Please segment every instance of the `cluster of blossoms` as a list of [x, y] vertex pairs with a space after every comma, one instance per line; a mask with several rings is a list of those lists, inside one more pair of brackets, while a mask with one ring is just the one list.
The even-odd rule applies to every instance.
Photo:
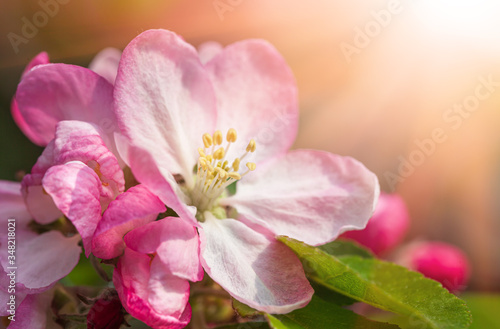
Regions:
[[[12, 104], [12, 113], [21, 130], [35, 143], [46, 147], [31, 171], [20, 183], [0, 182], [1, 218], [17, 218], [19, 236], [17, 298], [18, 310], [33, 313], [22, 317], [28, 323], [12, 322], [11, 328], [44, 328], [46, 309], [56, 282], [69, 273], [78, 262], [81, 239], [85, 254], [114, 262], [113, 283], [123, 307], [129, 314], [155, 328], [184, 328], [191, 319], [190, 282], [201, 281], [205, 273], [234, 298], [258, 310], [270, 313], [286, 313], [306, 305], [314, 294], [296, 255], [275, 237], [285, 235], [315, 246], [331, 242], [345, 231], [364, 228], [372, 214], [379, 194], [377, 177], [354, 159], [314, 150], [289, 150], [296, 136], [298, 124], [297, 91], [291, 71], [274, 48], [262, 40], [247, 40], [224, 47], [202, 47], [198, 51], [175, 34], [165, 30], [149, 30], [136, 37], [122, 52], [107, 50], [97, 56], [88, 69], [64, 64], [50, 64], [46, 54], [37, 55], [25, 71]], [[55, 231], [41, 233], [33, 231], [33, 222], [47, 226], [57, 220], [69, 220], [75, 228], [74, 234]], [[6, 254], [0, 257], [3, 268], [7, 271]], [[1, 231], [0, 244], [5, 245], [6, 232]], [[0, 291], [1, 300], [9, 298], [7, 291]]]

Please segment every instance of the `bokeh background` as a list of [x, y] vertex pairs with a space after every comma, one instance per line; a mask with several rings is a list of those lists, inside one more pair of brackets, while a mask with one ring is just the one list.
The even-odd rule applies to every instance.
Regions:
[[[500, 19], [500, 2], [484, 0], [315, 0], [307, 1], [275, 0], [150, 0], [146, 1], [118, 0], [0, 0], [0, 179], [16, 180], [33, 165], [41, 151], [20, 132], [10, 116], [9, 105], [24, 66], [39, 52], [47, 50], [52, 61], [87, 66], [97, 51], [110, 46], [122, 49], [139, 33], [151, 28], [165, 28], [175, 31], [195, 46], [212, 39], [225, 45], [245, 38], [265, 38], [277, 47], [292, 68], [299, 87], [301, 116], [299, 135], [294, 147], [320, 149], [357, 158], [378, 175], [383, 190], [400, 193], [408, 204], [412, 220], [408, 241], [416, 239], [441, 240], [458, 246], [466, 252], [472, 262], [472, 280], [468, 289], [475, 291], [500, 292]], [[417, 144], [429, 139], [437, 128], [444, 137], [419, 160]], [[490, 81], [488, 95], [476, 104], [471, 100], [484, 79]], [[26, 38], [23, 34], [23, 25], [38, 19], [38, 28]], [[39, 13], [46, 3], [57, 4], [45, 21]], [[458, 109], [465, 102], [474, 105], [472, 111]], [[14, 34], [25, 39], [13, 47]], [[403, 168], [407, 160], [413, 169]], [[367, 31], [370, 35], [363, 37], [359, 31]]]

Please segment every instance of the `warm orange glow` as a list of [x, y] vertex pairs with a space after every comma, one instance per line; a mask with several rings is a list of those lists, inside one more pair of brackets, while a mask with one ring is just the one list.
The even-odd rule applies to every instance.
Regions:
[[[473, 287], [485, 289], [500, 289], [500, 233], [498, 201], [500, 194], [500, 2], [493, 0], [344, 0], [340, 1], [236, 0], [224, 10], [215, 8], [212, 0], [163, 1], [69, 1], [32, 37], [20, 45], [17, 54], [5, 36], [0, 41], [1, 96], [7, 100], [12, 96], [22, 68], [32, 56], [43, 50], [48, 51], [53, 60], [86, 65], [94, 53], [107, 46], [122, 48], [139, 33], [150, 28], [165, 28], [173, 30], [195, 45], [211, 39], [225, 44], [251, 37], [268, 39], [284, 55], [296, 77], [300, 92], [301, 124], [295, 147], [321, 149], [358, 158], [378, 175], [383, 189], [394, 189], [403, 195], [409, 206], [412, 218], [411, 237], [424, 237], [452, 242], [466, 250], [473, 262]], [[10, 14], [0, 21], [5, 35], [10, 32], [22, 35], [23, 16], [30, 20], [41, 9], [35, 0], [4, 1], [2, 11]], [[441, 132], [439, 140], [407, 176], [401, 174], [400, 165], [418, 152], [423, 140], [432, 139], [436, 128]], [[392, 184], [386, 173], [396, 175], [397, 184]]]

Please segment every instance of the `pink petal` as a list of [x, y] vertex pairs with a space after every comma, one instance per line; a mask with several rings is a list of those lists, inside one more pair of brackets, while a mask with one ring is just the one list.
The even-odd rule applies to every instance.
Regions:
[[96, 171], [103, 185], [101, 189], [101, 203], [105, 208], [119, 193], [123, 192], [125, 183], [123, 173], [117, 160], [113, 153], [107, 148], [103, 139], [107, 139], [100, 128], [89, 123], [78, 121], [62, 121], [56, 124], [56, 137], [48, 144], [32, 169], [31, 174], [26, 175], [23, 180], [23, 193], [28, 209], [36, 221], [42, 224], [48, 224], [63, 215], [55, 205], [52, 199], [41, 187], [43, 175], [52, 166], [72, 161], [80, 161], [86, 164]]
[[162, 166], [173, 174], [181, 174], [189, 186], [193, 185], [192, 171], [198, 157], [197, 147], [202, 146], [202, 133], [214, 131], [216, 118], [215, 99], [211, 82], [200, 61], [195, 49], [174, 33], [164, 30], [149, 30], [136, 37], [123, 51], [115, 86], [115, 110], [122, 129], [133, 144], [149, 152], [158, 166]]
[[189, 285], [189, 281], [178, 277], [168, 271], [169, 269], [164, 266], [159, 258], [155, 258], [151, 263], [150, 276], [148, 287], [149, 292], [148, 301], [151, 306], [158, 312], [162, 314], [168, 314], [179, 319], [185, 310], [189, 297], [190, 286]]
[[22, 191], [26, 206], [35, 221], [41, 224], [49, 224], [64, 215], [57, 207], [49, 194], [43, 189], [42, 182], [43, 175], [37, 174], [28, 174], [23, 177], [22, 184]]
[[202, 225], [200, 232], [202, 261], [204, 269], [211, 278], [219, 284], [236, 299], [252, 307], [264, 312], [281, 314], [303, 307], [309, 302], [314, 292], [305, 276], [301, 263], [291, 250], [276, 240], [268, 238], [252, 230], [240, 222], [232, 219], [217, 219], [207, 212], [205, 216], [206, 220]]
[[249, 220], [266, 228], [277, 235], [285, 235], [312, 245], [319, 245], [332, 241], [340, 234], [347, 230], [364, 228], [372, 214], [379, 194], [379, 187], [377, 177], [357, 161], [348, 157], [343, 157], [320, 151], [304, 150], [297, 150], [280, 157], [273, 162], [256, 170], [238, 182], [237, 193], [232, 197], [220, 203], [235, 207], [237, 211]]
[[470, 276], [470, 266], [466, 255], [459, 248], [449, 244], [441, 242], [432, 242], [423, 241], [416, 242], [399, 251], [396, 261], [413, 270], [418, 271], [427, 277], [442, 283], [444, 287], [453, 292], [458, 292], [465, 289]]
[[112, 98], [113, 86], [103, 78], [91, 71], [82, 67], [63, 64], [48, 64], [39, 66], [27, 73], [19, 85], [15, 96], [20, 114], [32, 131], [28, 136], [31, 140], [40, 142], [39, 145], [45, 145], [54, 138], [56, 125], [59, 120], [78, 120], [95, 123], [111, 134], [114, 130], [115, 119], [112, 106]]
[[25, 299], [20, 303], [16, 311], [15, 321], [12, 321], [8, 327], [10, 329], [23, 329], [27, 328], [34, 329], [45, 329], [47, 325], [47, 314], [50, 308], [54, 293], [52, 290], [41, 294], [35, 294], [27, 295]]
[[197, 48], [200, 59], [200, 61], [204, 64], [208, 63], [211, 60], [223, 50], [223, 46], [219, 43], [214, 41], [210, 41], [200, 44]]
[[45, 148], [35, 164], [32, 168], [31, 173], [24, 176], [21, 183], [22, 187], [22, 193], [28, 210], [35, 221], [41, 224], [47, 224], [52, 222], [63, 215], [59, 209], [57, 208], [52, 199], [43, 189], [42, 184], [42, 179], [45, 173], [51, 166], [55, 165], [54, 140], [52, 140]]
[[23, 241], [17, 241], [16, 259], [17, 267], [17, 281], [29, 289], [38, 289], [51, 286], [55, 282], [68, 275], [78, 262], [81, 251], [81, 249], [78, 245], [80, 238], [76, 236], [69, 238], [64, 237], [59, 231], [50, 231], [49, 232], [39, 235], [29, 240]]
[[[168, 280], [163, 282], [161, 276], [158, 272], [156, 267], [158, 262], [154, 262], [155, 269], [150, 268], [151, 258], [147, 255], [138, 253], [126, 247], [124, 254], [119, 261], [113, 275], [113, 282], [119, 295], [125, 309], [134, 317], [155, 328], [171, 328], [173, 329], [182, 328], [189, 323], [191, 316], [191, 308], [186, 302], [189, 295], [189, 285], [185, 291], [179, 291], [178, 286], [171, 287], [170, 284], [174, 282]], [[177, 309], [173, 312], [178, 314], [177, 310], [184, 309], [184, 312], [178, 317], [174, 316], [168, 312], [164, 313], [154, 308], [149, 301], [150, 297], [155, 306], [163, 310], [162, 306], [160, 305], [162, 300], [170, 305], [169, 299], [177, 301], [176, 305], [168, 308], [168, 310]], [[159, 289], [154, 292], [149, 289]]]
[[108, 259], [119, 257], [125, 248], [125, 244], [123, 238], [126, 233], [136, 228], [155, 220], [159, 213], [166, 211], [164, 204], [146, 188], [141, 185], [136, 185], [117, 197], [109, 206], [104, 213], [102, 219], [97, 226], [92, 243], [92, 253], [99, 258]]
[[119, 194], [123, 192], [125, 188], [125, 181], [124, 176], [117, 159], [113, 153], [107, 147], [111, 142], [106, 143], [102, 138], [107, 139], [101, 129], [90, 123], [79, 121], [60, 121], [56, 127], [56, 137], [54, 141], [54, 164], [62, 164], [71, 161], [81, 161], [96, 171], [103, 185], [102, 192], [102, 196], [105, 200], [105, 206]]
[[30, 70], [36, 66], [50, 63], [50, 60], [47, 52], [41, 52], [35, 56], [28, 64], [23, 71], [21, 78], [22, 80]]
[[[30, 126], [26, 122], [20, 112], [15, 97], [11, 101], [11, 113], [14, 120], [22, 132], [34, 143], [41, 146], [45, 146], [46, 143], [41, 139], [39, 137], [36, 133], [32, 131]], [[22, 74], [22, 78], [34, 67], [38, 65], [44, 64], [48, 64], [50, 62], [47, 52], [41, 52], [36, 56], [32, 59], [26, 67]]]
[[369, 221], [365, 229], [357, 231], [353, 231], [345, 232], [342, 237], [354, 240], [372, 250], [375, 254], [379, 255], [397, 246], [402, 240], [408, 230], [410, 222], [409, 213], [404, 200], [398, 194], [388, 194], [382, 193], [380, 197], [374, 213], [372, 217]]
[[31, 216], [26, 207], [23, 197], [21, 193], [21, 183], [0, 180], [0, 220], [5, 221], [10, 218], [16, 219], [17, 225], [25, 225], [31, 220]]
[[[38, 235], [34, 232], [20, 225], [17, 221], [14, 223], [5, 221], [5, 225], [0, 226], [0, 260], [2, 268], [0, 276], [0, 291], [8, 292], [14, 284], [11, 282], [11, 278], [9, 275], [13, 269], [16, 273], [15, 288], [15, 293], [17, 305], [19, 304], [21, 300], [26, 294], [39, 292], [42, 291], [47, 290], [48, 287], [44, 287], [40, 289], [27, 289], [17, 276], [17, 271], [18, 263], [17, 258], [13, 263], [11, 258], [9, 259], [12, 255], [8, 249], [15, 245], [16, 247], [16, 257], [17, 255], [17, 247], [22, 243], [35, 239]], [[15, 230], [15, 235], [13, 238], [11, 233], [14, 228]], [[11, 236], [9, 237], [10, 232]]]
[[71, 221], [81, 235], [86, 255], [88, 257], [91, 251], [91, 244], [94, 233], [98, 223], [101, 218], [101, 205], [100, 201], [101, 187], [101, 182], [98, 176], [91, 168], [80, 162], [75, 161], [61, 165], [53, 166], [48, 170], [43, 179], [43, 186], [45, 190], [52, 198], [57, 206]]
[[[12, 294], [7, 292], [9, 284], [7, 280], [7, 286], [4, 285], [0, 290], [0, 303], [1, 305], [5, 305], [5, 307], [0, 308], [0, 316], [9, 316], [13, 314], [11, 313], [17, 312], [16, 310], [22, 301], [26, 298], [27, 294], [25, 291], [21, 292], [18, 290], [16, 290], [15, 294]], [[14, 301], [15, 305], [13, 307], [12, 304], [11, 299], [11, 295], [15, 295]], [[1, 289], [5, 289], [5, 291], [3, 290]], [[6, 287], [7, 289], [3, 288]]]
[[146, 254], [156, 254], [172, 275], [192, 281], [200, 281], [203, 277], [203, 271], [199, 259], [199, 241], [196, 229], [189, 223], [183, 219], [171, 217], [166, 218], [156, 221], [135, 229], [125, 236], [125, 242], [128, 247], [135, 251]]
[[[195, 216], [197, 210], [195, 207], [186, 205], [190, 202], [189, 197], [185, 194], [175, 180], [172, 174], [163, 166], [157, 165], [152, 155], [148, 152], [133, 146], [122, 146], [120, 151], [122, 156], [131, 169], [135, 178], [149, 189], [154, 194], [158, 196], [162, 201], [176, 212], [179, 217], [191, 221], [192, 225], [198, 226], [198, 222]], [[127, 153], [125, 155], [123, 151]]]
[[115, 48], [108, 47], [104, 49], [97, 54], [89, 65], [89, 69], [95, 72], [106, 79], [109, 83], [114, 84], [116, 77], [119, 63], [121, 56], [121, 51]]
[[217, 128], [224, 132], [231, 128], [236, 128], [240, 142], [232, 149], [243, 153], [249, 140], [253, 138], [257, 143], [257, 150], [253, 155], [252, 162], [259, 162], [282, 153], [288, 150], [296, 137], [298, 125], [298, 106], [297, 89], [292, 72], [282, 57], [273, 46], [263, 40], [247, 40], [232, 44], [225, 48], [206, 65], [207, 70], [210, 74], [216, 92], [218, 116]]

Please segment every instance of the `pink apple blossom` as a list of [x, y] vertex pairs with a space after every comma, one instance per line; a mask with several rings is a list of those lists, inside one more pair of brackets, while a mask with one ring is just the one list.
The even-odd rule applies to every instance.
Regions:
[[442, 242], [420, 241], [408, 245], [399, 251], [396, 261], [412, 270], [419, 271], [427, 277], [435, 280], [443, 284], [443, 286], [452, 292], [458, 292], [465, 289], [470, 276], [470, 265], [467, 257], [462, 250], [455, 246]]
[[[286, 235], [313, 245], [320, 245], [333, 240], [344, 231], [364, 228], [373, 211], [379, 192], [377, 177], [356, 160], [319, 151], [307, 150], [288, 151], [296, 136], [298, 123], [297, 92], [292, 73], [283, 59], [272, 46], [262, 40], [247, 40], [233, 44], [204, 58], [202, 63], [196, 50], [174, 33], [163, 30], [150, 30], [141, 34], [128, 45], [122, 55], [115, 84], [115, 112], [126, 140], [119, 143], [120, 153], [131, 168], [136, 178], [188, 223], [198, 228], [201, 242], [201, 263], [206, 272], [235, 298], [257, 309], [272, 313], [287, 313], [308, 303], [313, 293], [296, 255], [275, 239], [275, 235]], [[237, 181], [235, 195], [228, 193], [227, 187]]]
[[354, 240], [370, 249], [377, 255], [383, 254], [385, 252], [390, 250], [396, 246], [402, 241], [408, 230], [410, 223], [409, 212], [403, 199], [398, 194], [391, 194], [381, 193], [374, 213], [367, 225], [363, 230], [345, 232], [342, 237]]

